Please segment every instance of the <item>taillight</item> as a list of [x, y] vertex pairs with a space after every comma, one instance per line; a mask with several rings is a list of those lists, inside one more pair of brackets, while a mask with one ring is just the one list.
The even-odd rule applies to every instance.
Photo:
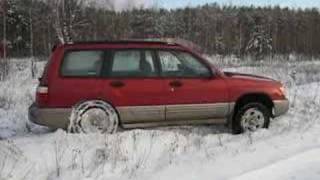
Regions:
[[37, 88], [37, 93], [42, 94], [47, 94], [48, 92], [48, 87], [40, 86], [38, 87]]
[[39, 78], [40, 85], [39, 83], [40, 87], [44, 86], [48, 86], [48, 72], [46, 71], [48, 71], [47, 67], [46, 67], [41, 78]]
[[43, 74], [41, 78], [39, 78], [39, 86], [37, 87], [36, 94], [36, 103], [39, 107], [43, 107], [47, 105], [48, 101], [48, 73], [49, 67], [52, 61], [51, 62], [51, 57], [49, 61], [46, 65], [44, 69]]
[[48, 88], [47, 86], [43, 86], [39, 85], [37, 88], [36, 93], [36, 102], [39, 107], [42, 107], [47, 105], [48, 101]]

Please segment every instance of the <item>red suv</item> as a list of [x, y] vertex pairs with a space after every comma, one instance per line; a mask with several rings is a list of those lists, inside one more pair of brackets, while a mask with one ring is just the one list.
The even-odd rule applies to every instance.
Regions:
[[29, 109], [29, 118], [32, 122], [54, 128], [70, 128], [77, 132], [106, 132], [110, 133], [116, 131], [119, 126], [125, 129], [130, 128], [142, 128], [154, 126], [183, 125], [210, 124], [228, 124], [232, 129], [233, 133], [241, 133], [247, 131], [254, 131], [259, 128], [268, 128], [271, 119], [287, 112], [289, 107], [289, 103], [285, 96], [283, 85], [279, 82], [263, 77], [234, 73], [222, 72], [198, 53], [189, 48], [178, 43], [163, 41], [130, 40], [132, 41], [100, 42], [80, 42], [71, 44], [59, 45], [54, 49], [50, 60], [45, 69], [36, 93], [36, 102]]

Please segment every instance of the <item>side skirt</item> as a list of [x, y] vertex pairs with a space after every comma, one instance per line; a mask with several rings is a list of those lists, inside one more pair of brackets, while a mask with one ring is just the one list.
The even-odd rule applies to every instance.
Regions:
[[171, 120], [172, 121], [151, 122], [147, 122], [131, 123], [126, 123], [128, 124], [122, 123], [122, 127], [126, 129], [141, 128], [146, 128], [164, 126], [172, 126], [191, 125], [204, 125], [221, 124], [225, 124], [227, 123], [227, 119], [223, 119], [214, 119], [196, 120], [180, 120], [175, 121]]

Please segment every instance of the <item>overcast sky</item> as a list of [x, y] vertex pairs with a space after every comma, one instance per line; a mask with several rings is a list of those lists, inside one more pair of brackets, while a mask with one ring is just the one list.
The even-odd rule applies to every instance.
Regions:
[[203, 5], [207, 3], [213, 3], [215, 2], [221, 5], [244, 5], [249, 6], [253, 5], [258, 6], [274, 6], [278, 5], [282, 7], [299, 8], [309, 8], [316, 7], [320, 9], [320, 0], [87, 0], [88, 2], [92, 1], [97, 2], [99, 6], [105, 6], [107, 1], [112, 3], [114, 9], [118, 11], [134, 7], [138, 8], [142, 7], [146, 8], [155, 6], [162, 8], [173, 9], [181, 7]]
[[158, 0], [158, 4], [160, 7], [169, 8], [173, 8], [189, 6], [194, 6], [201, 5], [206, 3], [210, 3], [217, 2], [217, 3], [222, 5], [226, 4], [226, 5], [230, 4], [235, 5], [257, 5], [262, 6], [275, 5], [279, 5], [282, 7], [289, 6], [287, 7], [297, 8], [301, 7], [302, 8], [312, 7], [316, 7], [320, 8], [320, 0]]

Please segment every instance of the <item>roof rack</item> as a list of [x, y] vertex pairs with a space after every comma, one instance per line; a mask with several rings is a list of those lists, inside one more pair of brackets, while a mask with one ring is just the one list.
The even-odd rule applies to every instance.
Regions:
[[202, 48], [196, 44], [195, 44], [192, 42], [184, 39], [174, 38], [145, 38], [141, 39], [135, 38], [137, 39], [131, 39], [115, 40], [95, 41], [77, 41], [66, 43], [66, 45], [81, 44], [96, 44], [115, 43], [119, 44], [138, 43], [142, 44], [144, 43], [148, 43], [159, 44], [176, 46], [180, 46], [191, 49], [200, 53], [204, 53], [202, 52]]
[[132, 41], [152, 42], [159, 43], [163, 43], [169, 45], [175, 45], [182, 46], [186, 48], [193, 49], [195, 51], [202, 53], [202, 48], [198, 45], [190, 41], [184, 39], [176, 38], [148, 38], [144, 39], [132, 39]]
[[114, 40], [96, 41], [77, 41], [65, 43], [68, 45], [77, 44], [96, 44], [113, 43], [121, 44], [134, 43], [150, 43], [161, 44], [176, 45], [180, 45], [169, 39], [126, 39], [122, 40]]

